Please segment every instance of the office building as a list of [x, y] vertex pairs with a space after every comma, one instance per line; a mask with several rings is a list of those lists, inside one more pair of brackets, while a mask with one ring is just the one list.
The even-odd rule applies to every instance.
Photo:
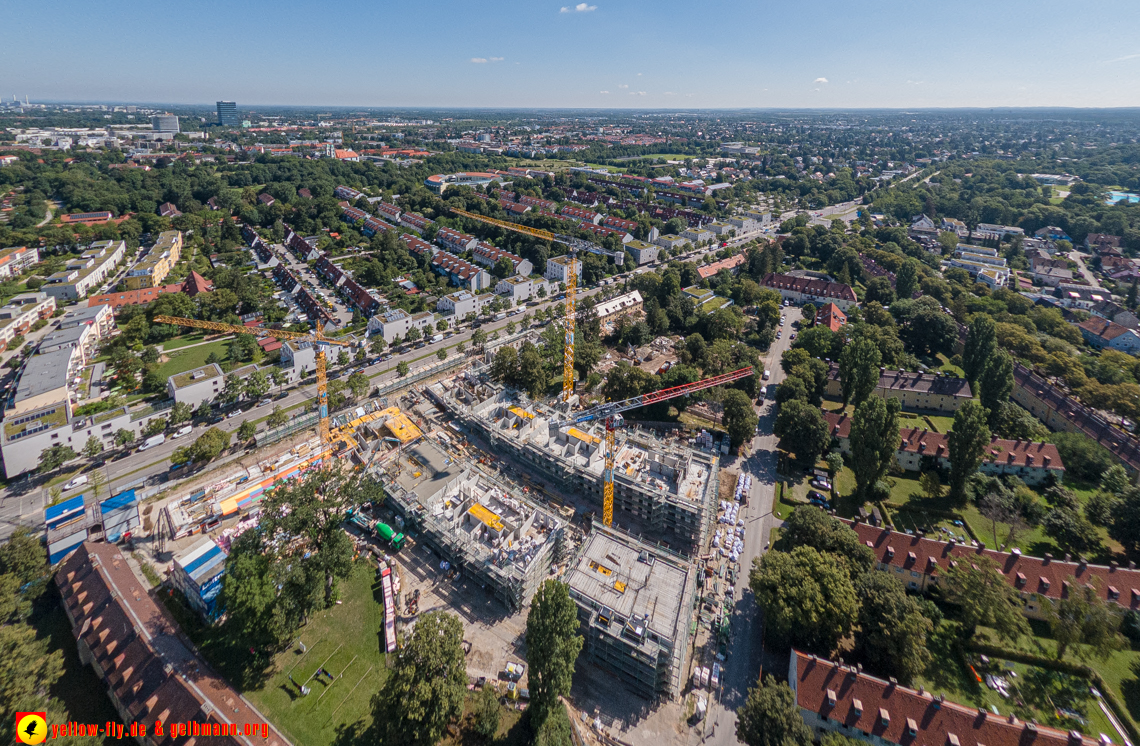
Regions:
[[219, 101], [216, 103], [217, 109], [217, 123], [219, 126], [232, 127], [239, 127], [241, 123], [237, 113], [236, 102], [228, 101]]
[[169, 114], [163, 114], [151, 117], [152, 130], [155, 132], [174, 133], [180, 132], [179, 117]]

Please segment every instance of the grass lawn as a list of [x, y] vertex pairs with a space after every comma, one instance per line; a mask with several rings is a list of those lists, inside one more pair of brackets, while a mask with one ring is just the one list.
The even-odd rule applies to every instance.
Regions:
[[[234, 648], [218, 628], [205, 628], [179, 603], [164, 595], [160, 596], [213, 665], [251, 701], [297, 746], [322, 746], [332, 743], [343, 729], [363, 731], [372, 724], [371, 698], [381, 688], [387, 672], [383, 644], [383, 606], [379, 582], [375, 582], [375, 569], [368, 562], [360, 561], [354, 567], [352, 575], [340, 585], [341, 604], [316, 614], [294, 635], [308, 647], [304, 654], [295, 645], [275, 658], [270, 669], [243, 681], [240, 677], [248, 666], [248, 651]], [[306, 681], [311, 690], [307, 696], [300, 696], [289, 675], [299, 684]], [[325, 677], [311, 678], [319, 666], [336, 677], [332, 683]]]
[[[946, 634], [935, 633], [930, 640], [929, 649], [933, 657], [925, 673], [914, 682], [934, 693], [943, 693], [953, 702], [981, 707], [1004, 716], [1012, 713], [1024, 720], [1031, 720], [1065, 730], [1076, 729], [1094, 737], [1103, 732], [1119, 742], [1119, 737], [1090, 693], [1088, 679], [1049, 671], [1043, 668], [999, 659], [990, 659], [988, 666], [982, 663], [978, 655], [971, 653], [962, 654]], [[1008, 699], [984, 683], [986, 674], [998, 676], [1008, 684]], [[1058, 716], [1057, 706], [1083, 715], [1085, 724]], [[975, 672], [981, 675], [984, 681], [979, 682]]]
[[938, 362], [942, 364], [936, 369], [957, 377], [964, 377], [964, 371], [958, 366], [952, 364], [944, 353], [938, 353], [936, 357]]
[[[511, 703], [511, 707], [502, 707], [499, 728], [494, 738], [485, 742], [497, 746], [527, 746], [532, 740], [528, 725], [522, 721], [523, 713]], [[463, 712], [458, 725], [458, 732], [454, 735], [447, 732], [439, 742], [439, 746], [467, 746], [473, 743], [485, 743], [474, 729], [474, 707], [478, 693], [469, 691], [464, 701]]]
[[205, 333], [197, 332], [183, 336], [177, 337], [162, 344], [162, 350], [167, 352], [204, 341]]
[[229, 341], [218, 341], [212, 343], [168, 353], [169, 360], [159, 366], [158, 373], [164, 378], [169, 378], [175, 375], [203, 366], [211, 353], [215, 353], [219, 358], [225, 359], [228, 354]]

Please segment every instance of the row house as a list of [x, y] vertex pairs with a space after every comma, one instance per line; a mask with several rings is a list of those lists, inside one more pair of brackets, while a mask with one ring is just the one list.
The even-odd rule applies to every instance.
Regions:
[[599, 224], [602, 220], [602, 214], [586, 209], [570, 205], [566, 205], [561, 208], [560, 213], [563, 218], [571, 218], [577, 221], [593, 224]]
[[400, 215], [398, 223], [409, 230], [421, 234], [430, 225], [435, 222], [416, 213], [409, 213], [405, 212]]
[[799, 277], [776, 273], [768, 273], [761, 281], [760, 286], [779, 292], [783, 299], [799, 304], [825, 302], [832, 302], [845, 312], [856, 306], [858, 300], [851, 286], [822, 279]]
[[556, 202], [541, 199], [534, 197], [524, 195], [516, 199], [518, 203], [532, 207], [546, 209], [551, 211], [556, 210], [558, 206]]
[[465, 251], [473, 249], [479, 241], [475, 237], [455, 230], [447, 227], [441, 227], [437, 232], [435, 240], [445, 248], [454, 251]]
[[346, 186], [341, 185], [334, 188], [334, 194], [337, 198], [354, 203], [361, 197], [366, 196], [361, 192]]
[[901, 685], [893, 678], [886, 680], [863, 673], [862, 666], [849, 665], [792, 649], [787, 670], [788, 680], [799, 712], [817, 743], [830, 733], [877, 746], [899, 745], [916, 746], [1102, 746], [1100, 741], [1083, 735], [1077, 730], [1065, 731], [1018, 719], [1015, 715], [1001, 716], [982, 707], [954, 703], [921, 687], [916, 690]]
[[438, 274], [445, 276], [455, 285], [477, 292], [481, 292], [491, 286], [493, 279], [489, 273], [475, 265], [446, 251], [438, 251], [433, 256], [431, 262], [432, 269]]
[[369, 214], [362, 210], [351, 206], [342, 207], [342, 213], [348, 223], [355, 225], [359, 224], [366, 220], [369, 216]]
[[422, 255], [433, 256], [439, 249], [428, 242], [408, 234], [404, 234], [399, 237], [411, 252], [418, 255]]
[[738, 254], [731, 257], [699, 267], [697, 269], [699, 276], [703, 279], [707, 279], [717, 274], [720, 270], [725, 269], [734, 274], [738, 273], [741, 266], [746, 263], [747, 257], [743, 254]]
[[332, 262], [329, 256], [326, 254], [320, 257], [314, 265], [314, 269], [323, 280], [335, 289], [340, 287], [347, 277], [344, 271], [338, 266]]
[[392, 229], [390, 225], [375, 217], [369, 216], [364, 221], [362, 228], [362, 233], [367, 236], [372, 236], [377, 234], [386, 232]]
[[[1065, 468], [1056, 447], [1048, 443], [992, 438], [983, 455], [979, 468], [980, 473], [993, 476], [1014, 475], [1031, 485], [1047, 484], [1055, 480], [1059, 483], [1064, 476]], [[933, 466], [945, 470], [950, 468], [948, 435], [918, 428], [905, 428], [900, 430], [900, 444], [895, 455], [897, 464], [906, 471], [920, 472]], [[837, 439], [842, 453], [851, 454], [850, 433], [852, 417], [844, 413], [825, 412], [824, 416], [833, 437]]]
[[472, 249], [475, 262], [492, 268], [502, 259], [506, 259], [511, 262], [513, 268], [512, 274], [528, 276], [533, 272], [533, 264], [529, 261], [507, 251], [497, 248], [490, 244], [481, 241]]
[[[926, 373], [915, 373], [902, 370], [896, 371], [881, 368], [880, 377], [874, 393], [882, 397], [899, 399], [903, 409], [927, 411], [948, 414], [956, 412], [963, 403], [973, 398], [969, 383], [966, 379]], [[829, 368], [828, 379], [825, 390], [829, 396], [842, 396], [842, 390], [837, 364], [832, 363]]]
[[601, 222], [601, 226], [622, 232], [631, 233], [637, 229], [638, 225], [637, 221], [611, 216], [606, 216]]
[[351, 277], [346, 277], [339, 289], [342, 295], [351, 305], [359, 310], [364, 317], [370, 317], [375, 314], [383, 307], [384, 303], [365, 287]]
[[394, 223], [398, 222], [402, 212], [398, 207], [384, 203], [377, 203], [374, 207], [375, 211], [382, 217]]
[[504, 209], [505, 211], [514, 215], [522, 215], [532, 210], [532, 206], [504, 200], [500, 200], [500, 204]]

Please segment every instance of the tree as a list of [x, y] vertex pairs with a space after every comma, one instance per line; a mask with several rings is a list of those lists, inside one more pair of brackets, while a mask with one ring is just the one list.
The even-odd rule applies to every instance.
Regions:
[[790, 552], [767, 552], [754, 565], [750, 575], [749, 583], [759, 605], [764, 610], [767, 631], [780, 645], [791, 645], [824, 655], [828, 655], [851, 630], [858, 612], [858, 603], [852, 581], [844, 566], [827, 553], [821, 553], [811, 546], [797, 546]]
[[246, 398], [256, 401], [265, 395], [269, 390], [271, 385], [268, 379], [266, 372], [261, 370], [256, 370], [244, 379], [244, 394]]
[[133, 432], [124, 428], [121, 428], [115, 432], [114, 441], [116, 447], [123, 447], [128, 446], [134, 442], [136, 437]]
[[577, 608], [569, 595], [568, 586], [558, 580], [548, 579], [542, 583], [532, 600], [526, 626], [527, 658], [530, 665], [529, 679], [531, 694], [531, 707], [535, 709], [538, 720], [543, 720], [550, 711], [559, 706], [559, 697], [567, 695], [570, 690], [575, 663], [584, 642], [578, 631]]
[[826, 459], [828, 472], [831, 479], [834, 480], [835, 476], [840, 472], [843, 466], [843, 461], [842, 452], [834, 450], [827, 454]]
[[446, 349], [441, 348], [436, 354], [437, 359], [441, 361], [445, 360], [448, 355]]
[[1091, 552], [1100, 545], [1100, 536], [1096, 529], [1088, 519], [1077, 510], [1067, 507], [1056, 507], [1049, 511], [1042, 525], [1044, 532], [1057, 543], [1062, 550], [1080, 555]]
[[754, 437], [758, 422], [758, 418], [752, 404], [752, 400], [742, 391], [738, 389], [729, 389], [725, 394], [723, 401], [723, 422], [729, 434], [732, 448], [738, 448], [741, 444], [750, 440]]
[[499, 695], [489, 683], [484, 685], [482, 689], [475, 699], [474, 709], [475, 731], [488, 742], [494, 738], [499, 728], [502, 710], [499, 700]]
[[275, 406], [273, 410], [267, 419], [267, 426], [270, 428], [276, 428], [284, 425], [289, 421], [289, 416], [282, 410], [280, 406]]
[[831, 438], [831, 432], [819, 408], [810, 404], [792, 399], [781, 406], [774, 427], [774, 432], [779, 439], [779, 447], [789, 454], [794, 453], [799, 462], [813, 464], [828, 446]]
[[229, 444], [230, 438], [230, 433], [215, 427], [211, 427], [198, 437], [192, 445], [175, 450], [171, 457], [172, 463], [184, 463], [189, 462], [204, 463], [212, 460], [222, 453]]
[[991, 440], [991, 434], [986, 424], [986, 410], [977, 402], [971, 400], [964, 403], [956, 413], [952, 430], [948, 435], [950, 470], [950, 498], [961, 504], [965, 499], [964, 488], [967, 480], [977, 469], [984, 453]]
[[1050, 439], [1057, 448], [1060, 457], [1066, 468], [1068, 474], [1090, 481], [1097, 481], [1116, 462], [1115, 458], [1106, 448], [1082, 433], [1072, 432], [1058, 432], [1050, 434]]
[[1056, 658], [1061, 661], [1071, 648], [1081, 660], [1098, 659], [1104, 661], [1114, 652], [1123, 648], [1125, 643], [1124, 637], [1120, 634], [1121, 614], [1116, 604], [1101, 600], [1095, 577], [1091, 584], [1081, 584], [1057, 601], [1042, 604], [1046, 611], [1052, 636], [1056, 643]]
[[397, 373], [398, 377], [403, 377], [407, 375], [409, 371], [409, 367], [407, 361], [400, 361], [397, 365]]
[[405, 341], [410, 343], [418, 341], [423, 337], [421, 330], [417, 327], [411, 327], [405, 335]]
[[899, 414], [901, 407], [899, 400], [894, 398], [886, 399], [872, 397], [859, 404], [852, 420], [850, 435], [851, 461], [856, 483], [856, 497], [862, 501], [885, 499], [889, 494], [889, 489], [883, 480], [894, 459], [900, 443]]
[[883, 676], [893, 676], [906, 685], [924, 671], [931, 657], [927, 645], [927, 637], [933, 630], [933, 623], [922, 614], [919, 604], [906, 593], [902, 583], [890, 575], [880, 572], [866, 572], [857, 582], [856, 591], [860, 604], [856, 636], [856, 645], [869, 665]]
[[991, 357], [997, 350], [996, 326], [992, 318], [985, 314], [976, 314], [970, 324], [962, 357], [962, 366], [966, 377], [973, 386], [983, 372]]
[[573, 746], [574, 742], [572, 737], [570, 721], [564, 707], [559, 706], [550, 712], [536, 729], [533, 746]]
[[515, 348], [504, 345], [493, 356], [490, 372], [491, 378], [496, 381], [510, 385], [514, 385], [518, 376], [518, 353]]
[[436, 324], [436, 330], [439, 332], [445, 332], [449, 326], [448, 321], [444, 319], [440, 319]]
[[244, 393], [245, 389], [244, 380], [235, 375], [230, 374], [225, 376], [223, 390], [217, 395], [217, 400], [223, 404], [230, 404], [240, 399]]
[[102, 441], [99, 437], [92, 435], [87, 440], [82, 450], [83, 455], [89, 459], [95, 459], [104, 449]]
[[168, 421], [171, 426], [177, 425], [190, 420], [192, 416], [192, 408], [187, 402], [176, 402], [172, 407], [168, 417]]
[[465, 658], [462, 646], [463, 627], [457, 616], [438, 611], [423, 613], [417, 621], [409, 642], [396, 655], [396, 660], [381, 690], [373, 699], [373, 710], [380, 725], [383, 744], [412, 746], [434, 746], [441, 738], [449, 721], [462, 712], [467, 681]]
[[473, 332], [471, 338], [472, 344], [477, 347], [481, 347], [486, 343], [488, 335], [483, 329], [478, 329]]
[[967, 634], [972, 636], [978, 626], [992, 627], [1001, 639], [1012, 642], [1029, 633], [1029, 627], [1021, 611], [1019, 591], [1007, 582], [996, 562], [986, 556], [975, 556], [968, 562], [960, 562], [944, 569], [942, 588], [947, 600], [959, 607], [959, 617]]
[[878, 348], [871, 340], [859, 339], [845, 346], [839, 358], [839, 375], [842, 387], [843, 401], [844, 405], [853, 404], [856, 408], [874, 393], [879, 381], [882, 357]]
[[250, 420], [244, 420], [237, 430], [237, 436], [239, 441], [245, 442], [254, 438], [257, 431], [256, 425]]
[[887, 306], [894, 302], [896, 295], [894, 288], [891, 285], [889, 278], [885, 276], [880, 276], [872, 279], [867, 283], [864, 301], [869, 302], [877, 302], [885, 306]]
[[911, 298], [918, 287], [918, 262], [913, 259], [906, 259], [899, 268], [896, 274], [896, 283], [895, 290], [898, 298]]
[[829, 515], [819, 508], [812, 506], [798, 506], [785, 521], [781, 534], [774, 547], [777, 551], [788, 552], [798, 546], [810, 546], [828, 557], [838, 559], [853, 580], [872, 570], [875, 563], [875, 553], [860, 541], [858, 534], [849, 526]]
[[78, 454], [69, 446], [55, 445], [41, 451], [38, 469], [40, 473], [48, 473], [60, 467], [64, 464], [78, 457]]
[[1105, 492], [1115, 495], [1119, 495], [1125, 492], [1131, 483], [1127, 471], [1119, 464], [1113, 463], [1102, 475], [1100, 481], [1100, 489]]
[[[8, 540], [0, 548], [0, 575], [11, 575], [18, 581], [18, 585], [23, 585], [40, 577], [49, 569], [47, 563], [47, 554], [37, 535], [25, 526], [17, 526]], [[0, 624], [4, 620], [0, 616]]]
[[336, 363], [337, 367], [342, 367], [346, 365], [350, 362], [350, 357], [347, 351], [343, 349], [340, 349], [337, 354]]
[[1002, 413], [1002, 406], [1007, 404], [1014, 385], [1013, 370], [1013, 361], [1010, 355], [1003, 350], [996, 350], [991, 356], [982, 371], [978, 379], [980, 404], [988, 410], [988, 424], [992, 426], [997, 424]]
[[810, 746], [813, 741], [813, 731], [804, 723], [795, 695], [787, 683], [779, 682], [771, 675], [749, 689], [746, 701], [737, 713], [736, 737], [747, 746]]
[[937, 472], [932, 470], [928, 470], [921, 473], [919, 481], [923, 496], [928, 500], [936, 502], [942, 499], [944, 492], [940, 479]]
[[387, 343], [382, 336], [375, 336], [370, 345], [370, 351], [376, 355], [381, 355], [387, 347]]
[[806, 303], [801, 310], [801, 315], [804, 320], [810, 324], [814, 323], [815, 317], [818, 310], [815, 305], [811, 303]]
[[227, 635], [265, 656], [280, 650], [287, 642], [300, 617], [290, 618], [289, 594], [278, 590], [278, 586], [296, 582], [296, 576], [290, 578], [282, 574], [270, 547], [266, 546], [259, 532], [247, 531], [236, 539], [226, 560], [219, 601], [226, 612], [224, 624]]

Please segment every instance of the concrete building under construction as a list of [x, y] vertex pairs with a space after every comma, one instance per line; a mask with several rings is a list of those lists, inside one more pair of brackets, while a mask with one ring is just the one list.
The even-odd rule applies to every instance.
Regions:
[[[604, 430], [602, 423], [551, 432], [548, 423], [555, 413], [543, 404], [531, 402], [523, 394], [498, 386], [479, 371], [469, 371], [433, 384], [426, 393], [494, 446], [524, 465], [535, 468], [555, 482], [584, 495], [600, 507], [603, 498]], [[614, 482], [614, 518], [690, 557], [707, 544], [716, 515], [718, 482], [717, 456], [629, 427], [619, 431]]]
[[622, 532], [598, 527], [590, 533], [565, 572], [564, 579], [578, 608], [586, 659], [618, 677], [635, 694], [649, 699], [675, 697], [683, 690], [689, 661], [691, 633], [696, 602], [698, 570], [683, 558], [660, 548], [647, 545]]
[[563, 520], [529, 501], [500, 482], [479, 471], [473, 464], [449, 455], [429, 437], [403, 450], [398, 460], [379, 475], [390, 505], [404, 519], [405, 527], [420, 532], [420, 540], [433, 548], [458, 571], [484, 585], [511, 610], [520, 609], [529, 601], [542, 581], [550, 577], [553, 565], [564, 549], [566, 527]]

